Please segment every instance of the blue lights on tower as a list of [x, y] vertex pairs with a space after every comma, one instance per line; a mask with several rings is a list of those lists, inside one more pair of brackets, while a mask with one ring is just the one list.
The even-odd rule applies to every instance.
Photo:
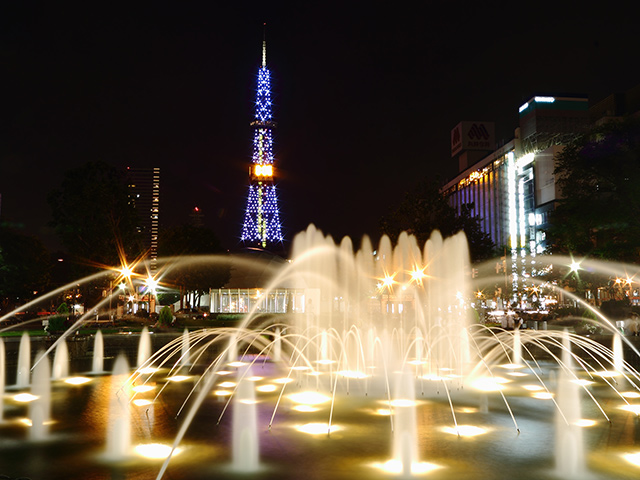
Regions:
[[250, 182], [241, 240], [246, 244], [254, 245], [264, 248], [283, 242], [282, 229], [279, 217], [278, 201], [274, 181], [273, 131], [275, 124], [272, 120], [272, 110], [270, 72], [266, 66], [266, 41], [263, 41], [263, 47], [262, 64], [258, 72], [255, 118], [251, 124], [254, 129], [253, 150], [252, 163], [250, 167]]

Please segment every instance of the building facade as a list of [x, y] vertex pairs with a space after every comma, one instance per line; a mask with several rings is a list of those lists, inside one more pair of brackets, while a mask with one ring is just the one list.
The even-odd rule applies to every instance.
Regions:
[[[545, 230], [549, 225], [549, 214], [562, 194], [554, 178], [554, 159], [566, 143], [576, 135], [585, 131], [589, 124], [589, 109], [588, 98], [581, 96], [534, 96], [519, 108], [519, 126], [515, 131], [513, 139], [480, 158], [474, 143], [466, 142], [471, 147], [465, 147], [464, 132], [484, 132], [483, 126], [490, 122], [460, 122], [472, 126], [460, 129], [460, 123], [452, 132], [452, 156], [458, 158], [459, 174], [442, 187], [442, 191], [459, 213], [464, 205], [473, 203], [473, 213], [480, 221], [482, 230], [489, 235], [494, 244], [504, 251], [503, 265], [497, 265], [496, 274], [502, 270], [508, 280], [502, 300], [523, 307], [528, 307], [540, 299], [535, 296], [532, 279], [545, 271], [536, 264], [536, 256], [544, 252], [547, 247]], [[463, 138], [460, 146], [454, 142], [461, 134]]]
[[157, 257], [160, 211], [160, 168], [155, 167], [143, 168], [139, 168], [127, 167], [127, 180], [129, 195], [129, 201], [135, 209], [138, 215], [138, 223], [137, 228], [143, 240], [143, 245], [150, 263], [150, 270], [152, 274], [156, 272], [157, 268]]

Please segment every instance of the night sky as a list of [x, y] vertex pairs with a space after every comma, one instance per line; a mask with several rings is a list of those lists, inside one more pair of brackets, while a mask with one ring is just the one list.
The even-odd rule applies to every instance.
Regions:
[[60, 184], [65, 170], [96, 159], [118, 166], [161, 166], [161, 224], [165, 227], [189, 221], [190, 210], [197, 205], [205, 214], [205, 224], [216, 231], [227, 248], [236, 248], [241, 230], [251, 152], [254, 87], [261, 56], [263, 22], [267, 23], [268, 65], [271, 71], [276, 122], [275, 148], [281, 216], [287, 241], [311, 222], [338, 240], [346, 234], [358, 239], [365, 233], [377, 238], [379, 217], [402, 198], [403, 193], [425, 177], [447, 179], [458, 173], [449, 151], [450, 130], [461, 120], [495, 120], [497, 140], [511, 140], [519, 105], [534, 94], [583, 93], [594, 99], [640, 84], [636, 16], [609, 1], [605, 11], [581, 12], [588, 4], [562, 3], [419, 2], [418, 6], [387, 2], [236, 2], [187, 5], [131, 2], [125, 6], [87, 2], [69, 8], [58, 2], [5, 2], [0, 9], [0, 65], [3, 85], [0, 115], [0, 189], [3, 217], [24, 226], [24, 231], [40, 236], [51, 249], [59, 246], [46, 224], [51, 217], [45, 195]]

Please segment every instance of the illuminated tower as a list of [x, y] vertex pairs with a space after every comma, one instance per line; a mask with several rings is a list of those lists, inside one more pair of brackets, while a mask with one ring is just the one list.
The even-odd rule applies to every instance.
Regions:
[[270, 73], [266, 65], [266, 41], [263, 39], [262, 64], [258, 72], [255, 118], [251, 125], [254, 130], [252, 163], [249, 172], [249, 189], [241, 240], [246, 244], [267, 248], [283, 241], [274, 177], [273, 132], [276, 125], [272, 119], [272, 109], [270, 79]]

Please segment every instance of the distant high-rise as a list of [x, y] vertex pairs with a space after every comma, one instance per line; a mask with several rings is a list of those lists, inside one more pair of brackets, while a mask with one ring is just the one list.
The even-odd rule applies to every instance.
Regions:
[[270, 78], [270, 72], [266, 66], [266, 41], [263, 40], [262, 63], [258, 73], [255, 119], [251, 124], [254, 129], [253, 151], [252, 162], [249, 169], [249, 190], [241, 239], [244, 244], [267, 248], [281, 245], [283, 241], [282, 230], [279, 217], [278, 201], [274, 179], [273, 131], [276, 125], [272, 118], [272, 108]]
[[137, 228], [143, 240], [143, 245], [147, 252], [147, 257], [150, 261], [150, 271], [155, 272], [157, 265], [157, 257], [159, 222], [160, 190], [160, 168], [155, 167], [143, 168], [137, 168], [127, 167], [127, 177], [129, 193], [129, 201], [134, 207], [138, 215], [138, 224]]

